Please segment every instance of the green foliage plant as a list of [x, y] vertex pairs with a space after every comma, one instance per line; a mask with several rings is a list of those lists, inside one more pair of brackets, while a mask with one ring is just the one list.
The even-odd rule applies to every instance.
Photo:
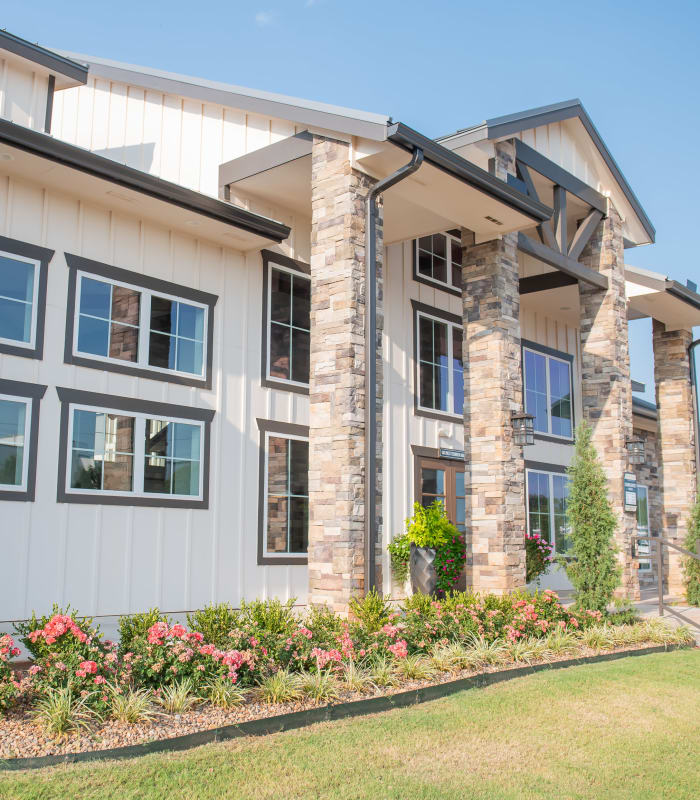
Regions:
[[44, 731], [47, 735], [60, 741], [70, 735], [89, 728], [91, 722], [100, 720], [89, 708], [87, 697], [75, 696], [69, 686], [57, 689], [49, 689], [36, 701], [32, 714], [34, 720]]
[[[691, 605], [700, 606], [700, 561], [686, 555], [683, 563], [687, 602]], [[690, 516], [687, 534], [684, 543], [685, 548], [692, 552], [697, 554], [700, 541], [700, 488]]]
[[187, 624], [190, 629], [202, 633], [206, 642], [214, 644], [220, 648], [225, 649], [229, 647], [229, 633], [238, 626], [241, 618], [241, 612], [235, 609], [228, 603], [223, 602], [216, 604], [211, 604], [202, 609], [187, 615]]
[[353, 597], [350, 601], [350, 611], [355, 620], [361, 624], [367, 632], [373, 633], [379, 630], [383, 625], [387, 623], [391, 612], [390, 606], [386, 603], [381, 595], [374, 589], [361, 598], [357, 598]]
[[570, 528], [571, 560], [563, 563], [567, 574], [575, 590], [575, 608], [579, 610], [590, 609], [605, 613], [616, 589], [620, 584], [621, 570], [617, 560], [614, 538], [617, 522], [608, 497], [607, 480], [592, 442], [592, 429], [586, 421], [577, 427], [575, 455], [568, 472], [570, 479], [570, 490], [567, 509]]
[[119, 620], [119, 649], [122, 654], [130, 651], [135, 640], [139, 638], [146, 638], [149, 629], [158, 622], [164, 622], [170, 625], [171, 621], [166, 615], [162, 614], [158, 608], [154, 607], [145, 612], [121, 616]]

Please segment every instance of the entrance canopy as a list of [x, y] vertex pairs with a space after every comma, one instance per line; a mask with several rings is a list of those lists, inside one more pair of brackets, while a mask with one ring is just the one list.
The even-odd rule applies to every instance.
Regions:
[[695, 289], [679, 283], [662, 274], [625, 264], [626, 291], [629, 300], [628, 319], [654, 318], [665, 324], [667, 330], [676, 330], [700, 325], [700, 296]]

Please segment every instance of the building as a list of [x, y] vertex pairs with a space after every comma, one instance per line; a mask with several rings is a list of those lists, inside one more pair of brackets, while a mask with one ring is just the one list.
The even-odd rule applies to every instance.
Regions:
[[[625, 263], [634, 247], [654, 241], [654, 228], [578, 100], [492, 120], [436, 141], [382, 116], [80, 56], [61, 55], [0, 31], [0, 508], [5, 577], [0, 584], [0, 620], [17, 620], [57, 602], [106, 619], [155, 606], [176, 614], [215, 601], [274, 596], [347, 608], [348, 599], [372, 585], [395, 595], [385, 549], [415, 502], [441, 497], [468, 540], [467, 582], [479, 590], [503, 592], [523, 585], [525, 526], [545, 531], [560, 550], [566, 546], [564, 470], [570, 461], [575, 424], [587, 418], [610, 480], [626, 591], [634, 594], [652, 572], [631, 555], [630, 537], [638, 528], [680, 539], [695, 491], [695, 444], [688, 353], [692, 326], [700, 323], [700, 298], [693, 288]], [[658, 406], [634, 401], [629, 369], [627, 319], [653, 316]], [[514, 444], [512, 416], [525, 410], [534, 416], [535, 444], [524, 448]], [[641, 511], [624, 506], [623, 475], [635, 471]], [[646, 463], [631, 468], [626, 448], [635, 434], [645, 439]], [[671, 556], [670, 588], [680, 586], [679, 562]], [[375, 269], [376, 293], [366, 293], [364, 275]], [[544, 585], [564, 587], [562, 574], [553, 573]]]

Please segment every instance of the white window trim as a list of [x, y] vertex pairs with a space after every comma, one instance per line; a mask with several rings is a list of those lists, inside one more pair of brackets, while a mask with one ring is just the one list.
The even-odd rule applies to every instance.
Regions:
[[446, 251], [448, 254], [446, 259], [447, 269], [446, 271], [451, 280], [444, 282], [429, 276], [425, 275], [419, 271], [419, 239], [424, 237], [417, 237], [414, 241], [414, 252], [415, 274], [422, 280], [428, 281], [439, 287], [447, 288], [460, 291], [462, 286], [451, 283], [452, 268], [451, 245], [452, 241], [457, 242], [461, 249], [461, 239], [445, 231], [438, 231], [433, 234], [426, 234], [426, 236], [439, 234], [445, 236], [447, 240]]
[[[526, 395], [527, 389], [527, 374], [525, 352], [529, 352], [545, 358], [546, 366], [545, 372], [546, 382], [547, 410], [547, 431], [534, 431], [535, 436], [540, 435], [553, 437], [570, 443], [574, 436], [574, 397], [573, 374], [573, 366], [572, 362], [565, 358], [560, 357], [523, 345], [523, 352], [522, 364], [523, 376], [523, 383]], [[552, 433], [551, 399], [551, 394], [549, 360], [555, 360], [567, 366], [569, 373], [570, 395], [570, 404], [571, 414], [570, 418], [571, 434], [567, 435]]]
[[[68, 413], [68, 433], [65, 452], [60, 456], [66, 460], [66, 471], [65, 492], [69, 495], [101, 496], [133, 498], [166, 499], [189, 501], [203, 500], [205, 423], [198, 420], [149, 413], [126, 411], [119, 409], [74, 403], [70, 403]], [[77, 410], [134, 418], [133, 486], [144, 486], [145, 450], [145, 420], [150, 419], [158, 419], [171, 423], [179, 423], [200, 427], [199, 478], [199, 491], [197, 495], [147, 492], [135, 490], [127, 491], [81, 489], [71, 488], [74, 413]]]
[[553, 540], [550, 544], [554, 545], [553, 553], [558, 556], [567, 555], [558, 550], [555, 532], [554, 517], [554, 500], [553, 477], [567, 478], [566, 473], [554, 472], [542, 469], [530, 468], [526, 468], [526, 503], [527, 525], [528, 533], [531, 533], [530, 528], [530, 503], [529, 480], [530, 473], [548, 475], [549, 501], [549, 516], [551, 536]]
[[[440, 317], [421, 310], [416, 310], [416, 322], [415, 331], [416, 341], [414, 345], [416, 362], [416, 380], [415, 393], [417, 410], [431, 414], [438, 414], [450, 416], [457, 420], [463, 421], [463, 414], [454, 412], [454, 384], [453, 355], [453, 329], [457, 329], [461, 334], [463, 330], [462, 326]], [[448, 334], [448, 391], [447, 400], [448, 410], [426, 407], [422, 406], [420, 400], [420, 370], [422, 362], [420, 358], [420, 321], [421, 317], [447, 326]], [[462, 367], [464, 368], [464, 361]]]
[[[205, 383], [207, 378], [209, 318], [209, 306], [190, 299], [116, 280], [78, 269], [76, 277], [76, 289], [72, 351], [74, 357], [86, 358], [111, 364], [115, 364], [172, 376], [178, 376]], [[78, 349], [82, 284], [83, 278], [129, 289], [138, 292], [141, 298], [139, 306], [139, 340], [137, 361], [132, 362], [121, 359], [84, 352]], [[151, 299], [155, 296], [204, 310], [204, 323], [202, 348], [202, 370], [200, 374], [153, 366], [148, 363], [150, 339], [150, 319]]]
[[25, 403], [25, 419], [23, 436], [24, 440], [23, 449], [22, 480], [21, 485], [11, 484], [4, 484], [0, 483], [0, 492], [28, 492], [28, 475], [30, 455], [30, 445], [33, 402], [32, 398], [25, 397], [14, 395], [0, 394], [0, 401], [4, 400], [12, 402]]
[[[645, 531], [637, 522], [636, 531], [638, 535], [645, 533], [649, 535], [646, 546], [642, 544], [643, 540], [637, 540], [637, 555], [651, 555], [651, 535], [650, 526], [648, 523]], [[637, 501], [639, 504], [639, 490], [643, 489], [647, 513], [647, 520], [649, 520], [649, 489], [646, 485], [637, 484]], [[652, 568], [651, 559], [640, 559], [638, 562], [638, 569], [642, 572], [650, 572]], [[646, 552], [640, 552], [642, 548], [646, 548]]]
[[[293, 280], [307, 280], [310, 284], [310, 276], [298, 270], [291, 269], [272, 261], [268, 262], [267, 287], [267, 317], [266, 321], [267, 337], [267, 346], [265, 376], [267, 381], [278, 383], [284, 386], [289, 385], [307, 389], [311, 386], [309, 381], [305, 382], [295, 381], [290, 378], [281, 378], [270, 374], [271, 335], [272, 329], [272, 270], [275, 269], [286, 273], [292, 276]], [[295, 328], [303, 332], [305, 329], [294, 326], [290, 323], [290, 330]], [[290, 350], [292, 345], [292, 340], [290, 335]], [[290, 376], [291, 374], [291, 358], [290, 360]]]
[[[297, 558], [301, 561], [306, 562], [308, 555], [308, 533], [307, 536], [307, 551], [302, 553], [293, 553], [288, 550], [283, 552], [277, 551], [268, 551], [267, 546], [268, 520], [269, 447], [269, 441], [270, 437], [309, 442], [309, 437], [286, 433], [282, 433], [273, 431], [265, 431], [264, 442], [265, 451], [264, 456], [264, 481], [262, 503], [263, 501], [263, 557], [272, 559], [278, 558], [287, 560], [293, 558]], [[301, 495], [286, 495], [289, 497], [309, 497]], [[287, 543], [289, 543], [289, 525], [287, 531]]]
[[[20, 347], [32, 350], [36, 348], [36, 336], [38, 313], [38, 301], [39, 285], [41, 273], [41, 261], [5, 251], [0, 251], [0, 255], [16, 261], [20, 261], [34, 266], [33, 294], [32, 295], [32, 310], [30, 328], [30, 341], [26, 342], [19, 340], [0, 337], [0, 344], [4, 344], [16, 347]], [[25, 302], [10, 298], [6, 298], [15, 302]]]

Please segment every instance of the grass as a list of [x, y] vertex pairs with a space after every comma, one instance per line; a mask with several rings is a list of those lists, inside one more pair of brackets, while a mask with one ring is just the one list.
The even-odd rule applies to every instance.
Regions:
[[695, 798], [700, 796], [700, 775], [697, 768], [700, 727], [700, 650], [684, 650], [542, 672], [410, 708], [268, 736], [204, 746], [189, 752], [153, 755], [129, 761], [83, 764], [22, 773], [0, 773], [0, 798], [18, 800], [52, 800], [118, 797], [122, 800], [206, 800], [234, 796], [243, 799], [287, 798], [435, 800], [553, 798], [592, 798], [650, 800], [654, 798]]

